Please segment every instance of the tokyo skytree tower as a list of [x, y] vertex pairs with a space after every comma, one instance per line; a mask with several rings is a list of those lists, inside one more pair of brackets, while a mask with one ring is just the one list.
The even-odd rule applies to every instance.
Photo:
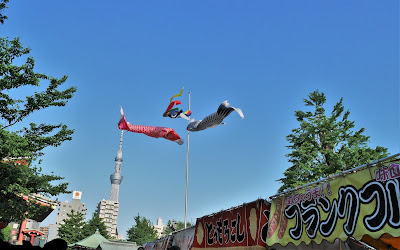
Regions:
[[112, 185], [111, 187], [111, 191], [109, 200], [114, 201], [118, 201], [119, 193], [119, 187], [121, 183], [123, 178], [121, 174], [122, 154], [122, 148], [123, 134], [123, 130], [121, 130], [120, 144], [118, 149], [116, 158], [115, 159], [115, 166], [114, 173], [110, 176], [110, 180]]

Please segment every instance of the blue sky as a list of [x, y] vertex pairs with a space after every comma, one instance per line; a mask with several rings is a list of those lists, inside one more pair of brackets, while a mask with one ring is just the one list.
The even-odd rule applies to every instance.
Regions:
[[[326, 93], [329, 109], [343, 96], [344, 107], [351, 111], [350, 120], [354, 120], [357, 128], [366, 127], [365, 134], [371, 136], [370, 147], [385, 146], [391, 154], [400, 153], [399, 112], [399, 1], [174, 1], [52, 1], [48, 0], [38, 1], [19, 0], [10, 2], [6, 14], [9, 18], [0, 29], [1, 36], [20, 36], [23, 44], [31, 48], [37, 71], [56, 77], [69, 76], [65, 87], [76, 86], [79, 90], [65, 108], [51, 108], [32, 115], [26, 122], [64, 123], [76, 130], [72, 140], [59, 147], [46, 149], [42, 166], [45, 172], [52, 172], [65, 177], [70, 189], [83, 191], [82, 200], [88, 208], [88, 218], [94, 211], [97, 203], [103, 198], [108, 199], [111, 187], [109, 176], [113, 171], [120, 133], [117, 127], [119, 116], [119, 104], [123, 107], [128, 121], [134, 124], [172, 127], [186, 141], [186, 120], [161, 117], [172, 96], [185, 86], [181, 107], [187, 109], [189, 90], [191, 94], [192, 118], [200, 119], [216, 111], [219, 104], [225, 100], [244, 111], [245, 120], [233, 112], [225, 121], [226, 125], [190, 134], [190, 151], [188, 221], [259, 198], [267, 198], [275, 193], [281, 184], [276, 181], [289, 166], [286, 157], [288, 144], [285, 138], [298, 124], [294, 117], [294, 110], [305, 110], [302, 100], [316, 89]], [[159, 215], [165, 223], [170, 219], [184, 220], [186, 157], [186, 144], [181, 146], [169, 141], [132, 133], [124, 133], [122, 174], [124, 178], [120, 188], [120, 211], [118, 225], [119, 232], [125, 233], [134, 223], [133, 217], [139, 213], [155, 223]], [[55, 211], [41, 225], [54, 223]], [[71, 200], [72, 194], [58, 196], [60, 201]], [[17, 94], [24, 94], [32, 89], [24, 89]]]

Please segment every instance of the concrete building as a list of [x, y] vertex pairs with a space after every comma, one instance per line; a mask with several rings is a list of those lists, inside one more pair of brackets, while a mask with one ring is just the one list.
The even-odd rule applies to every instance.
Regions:
[[49, 227], [50, 227], [54, 224], [50, 224], [49, 226], [43, 226], [39, 227], [39, 229], [42, 233], [43, 231], [44, 236], [47, 238], [49, 230]]
[[119, 238], [117, 227], [117, 223], [119, 208], [119, 204], [118, 200], [119, 196], [119, 187], [121, 183], [123, 178], [121, 174], [122, 156], [123, 131], [121, 131], [120, 143], [115, 160], [115, 165], [114, 172], [111, 176], [110, 174], [111, 188], [110, 196], [109, 200], [103, 200], [98, 203], [97, 207], [97, 211], [100, 218], [102, 218], [107, 227], [110, 236], [114, 238]]
[[82, 214], [85, 221], [86, 217], [86, 214], [87, 210], [85, 204], [80, 202], [81, 200], [82, 192], [80, 191], [73, 191], [72, 203], [68, 202], [69, 201], [61, 202], [59, 203], [57, 216], [55, 225], [49, 227], [48, 240], [49, 241], [58, 237], [58, 228], [62, 223], [63, 225], [63, 220], [68, 218], [68, 214], [73, 210]]
[[59, 225], [63, 223], [63, 220], [68, 218], [67, 214], [74, 210], [74, 211], [82, 213], [85, 221], [86, 217], [86, 212], [87, 210], [85, 204], [80, 202], [81, 200], [82, 192], [80, 191], [73, 191], [73, 196], [72, 203], [67, 202], [69, 201], [61, 202], [60, 203], [56, 219], [56, 225]]
[[117, 221], [119, 208], [119, 204], [118, 201], [107, 200], [103, 200], [98, 203], [97, 209], [99, 216], [103, 221], [105, 224], [107, 228], [107, 230], [110, 236], [113, 237], [117, 238]]
[[153, 226], [154, 228], [157, 232], [158, 238], [160, 238], [164, 236], [163, 234], [167, 226], [162, 224], [162, 220], [161, 217], [158, 217], [157, 222], [157, 224]]

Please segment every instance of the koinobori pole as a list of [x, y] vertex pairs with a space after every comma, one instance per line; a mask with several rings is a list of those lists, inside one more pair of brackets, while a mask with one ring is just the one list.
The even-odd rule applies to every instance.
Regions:
[[[185, 216], [184, 220], [185, 230], [187, 227], [187, 212], [188, 194], [188, 177], [189, 159], [189, 136], [190, 132], [188, 130], [187, 141], [187, 151], [186, 168], [186, 184], [185, 201]], [[189, 105], [188, 110], [191, 110], [191, 92], [189, 92]], [[189, 121], [190, 123], [190, 120]]]

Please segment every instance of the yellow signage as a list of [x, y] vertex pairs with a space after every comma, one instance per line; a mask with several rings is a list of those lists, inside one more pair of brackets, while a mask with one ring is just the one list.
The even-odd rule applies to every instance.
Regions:
[[267, 239], [268, 246], [278, 243], [284, 247], [290, 242], [298, 246], [302, 241], [308, 245], [312, 240], [319, 245], [323, 239], [332, 243], [337, 237], [344, 241], [351, 236], [358, 240], [364, 235], [368, 235], [375, 239], [379, 238], [383, 233], [388, 233], [395, 237], [400, 237], [400, 162], [397, 156], [396, 159], [357, 171], [351, 172], [332, 178], [328, 178], [323, 182], [312, 185], [272, 200]]

